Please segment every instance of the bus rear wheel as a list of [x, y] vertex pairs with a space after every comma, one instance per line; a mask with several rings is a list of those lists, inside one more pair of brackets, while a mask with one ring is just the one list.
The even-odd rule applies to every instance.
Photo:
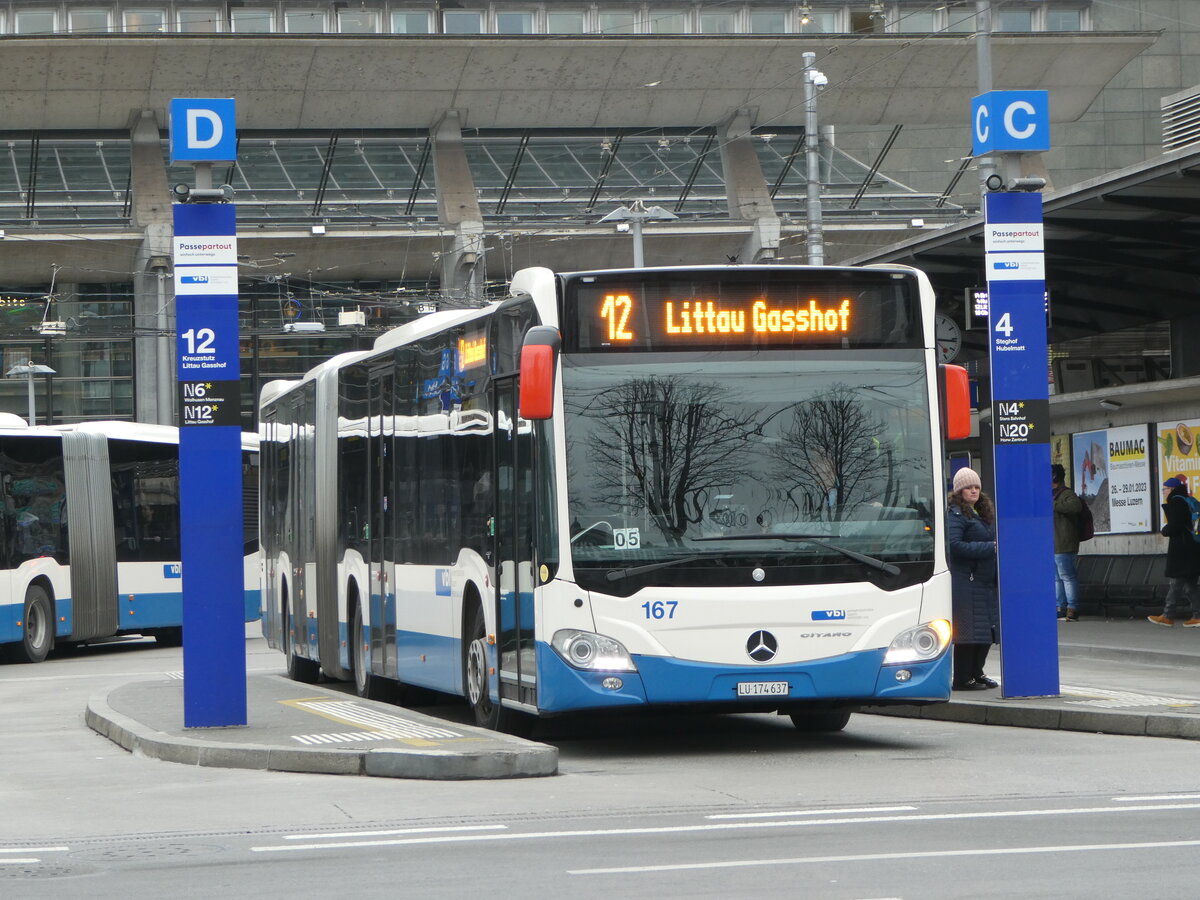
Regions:
[[291, 619], [289, 610], [284, 606], [282, 625], [283, 650], [285, 654], [288, 677], [294, 681], [310, 684], [316, 683], [319, 679], [320, 667], [318, 663], [299, 656], [296, 651]]
[[27, 589], [23, 613], [22, 650], [24, 661], [31, 663], [39, 663], [46, 659], [53, 645], [54, 639], [54, 619], [52, 605], [45, 589], [37, 585], [32, 585]]
[[476, 605], [472, 626], [468, 634], [469, 640], [464, 649], [464, 687], [467, 700], [473, 711], [476, 724], [481, 727], [524, 737], [532, 733], [535, 721], [533, 717], [505, 707], [490, 698], [490, 665], [483, 610]]
[[829, 733], [842, 731], [848, 723], [852, 712], [849, 708], [804, 712], [798, 712], [788, 713], [797, 730], [807, 733]]
[[361, 607], [356, 604], [353, 611], [348, 642], [351, 653], [351, 663], [357, 695], [365, 699], [384, 700], [387, 692], [384, 681], [370, 672], [370, 648], [369, 641], [364, 641]]

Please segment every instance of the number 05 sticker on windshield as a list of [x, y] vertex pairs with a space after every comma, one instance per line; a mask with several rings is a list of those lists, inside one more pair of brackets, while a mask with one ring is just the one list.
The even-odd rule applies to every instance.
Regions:
[[634, 550], [640, 548], [640, 537], [639, 528], [634, 527], [632, 528], [618, 528], [613, 530], [613, 539], [614, 547], [619, 550]]

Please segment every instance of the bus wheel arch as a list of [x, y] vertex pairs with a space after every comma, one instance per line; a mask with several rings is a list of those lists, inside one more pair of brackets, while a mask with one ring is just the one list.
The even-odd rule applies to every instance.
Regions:
[[484, 608], [476, 587], [471, 583], [464, 592], [463, 615], [462, 669], [463, 691], [478, 726], [520, 736], [529, 736], [536, 721], [533, 716], [505, 707], [498, 701], [493, 701], [490, 693], [492, 669], [488, 643]]
[[30, 583], [26, 590], [22, 615], [22, 641], [20, 647], [21, 658], [26, 662], [33, 663], [42, 662], [53, 648], [55, 640], [55, 606], [50, 585], [43, 579], [38, 579]]
[[387, 700], [387, 694], [385, 681], [370, 671], [370, 640], [364, 641], [362, 605], [356, 582], [352, 579], [348, 586], [347, 600], [349, 611], [349, 620], [347, 640], [350, 669], [357, 695], [365, 699], [376, 700]]
[[297, 655], [292, 624], [288, 589], [286, 579], [281, 594], [281, 625], [282, 639], [288, 677], [294, 681], [311, 684], [319, 681], [320, 667], [318, 662]]

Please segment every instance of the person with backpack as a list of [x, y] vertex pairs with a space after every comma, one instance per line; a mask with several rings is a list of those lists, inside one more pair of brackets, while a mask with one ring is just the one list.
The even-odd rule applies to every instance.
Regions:
[[1069, 621], [1078, 621], [1077, 603], [1078, 599], [1077, 557], [1081, 539], [1079, 520], [1085, 506], [1081, 498], [1065, 484], [1065, 468], [1056, 462], [1051, 467], [1053, 499], [1054, 550], [1057, 617]]
[[1185, 481], [1178, 477], [1170, 477], [1163, 484], [1165, 522], [1160, 533], [1168, 538], [1167, 560], [1165, 572], [1169, 585], [1162, 615], [1147, 616], [1153, 624], [1170, 627], [1186, 617], [1183, 627], [1200, 627], [1200, 544], [1197, 540], [1194, 521], [1194, 510], [1200, 511], [1200, 505], [1189, 495]]

